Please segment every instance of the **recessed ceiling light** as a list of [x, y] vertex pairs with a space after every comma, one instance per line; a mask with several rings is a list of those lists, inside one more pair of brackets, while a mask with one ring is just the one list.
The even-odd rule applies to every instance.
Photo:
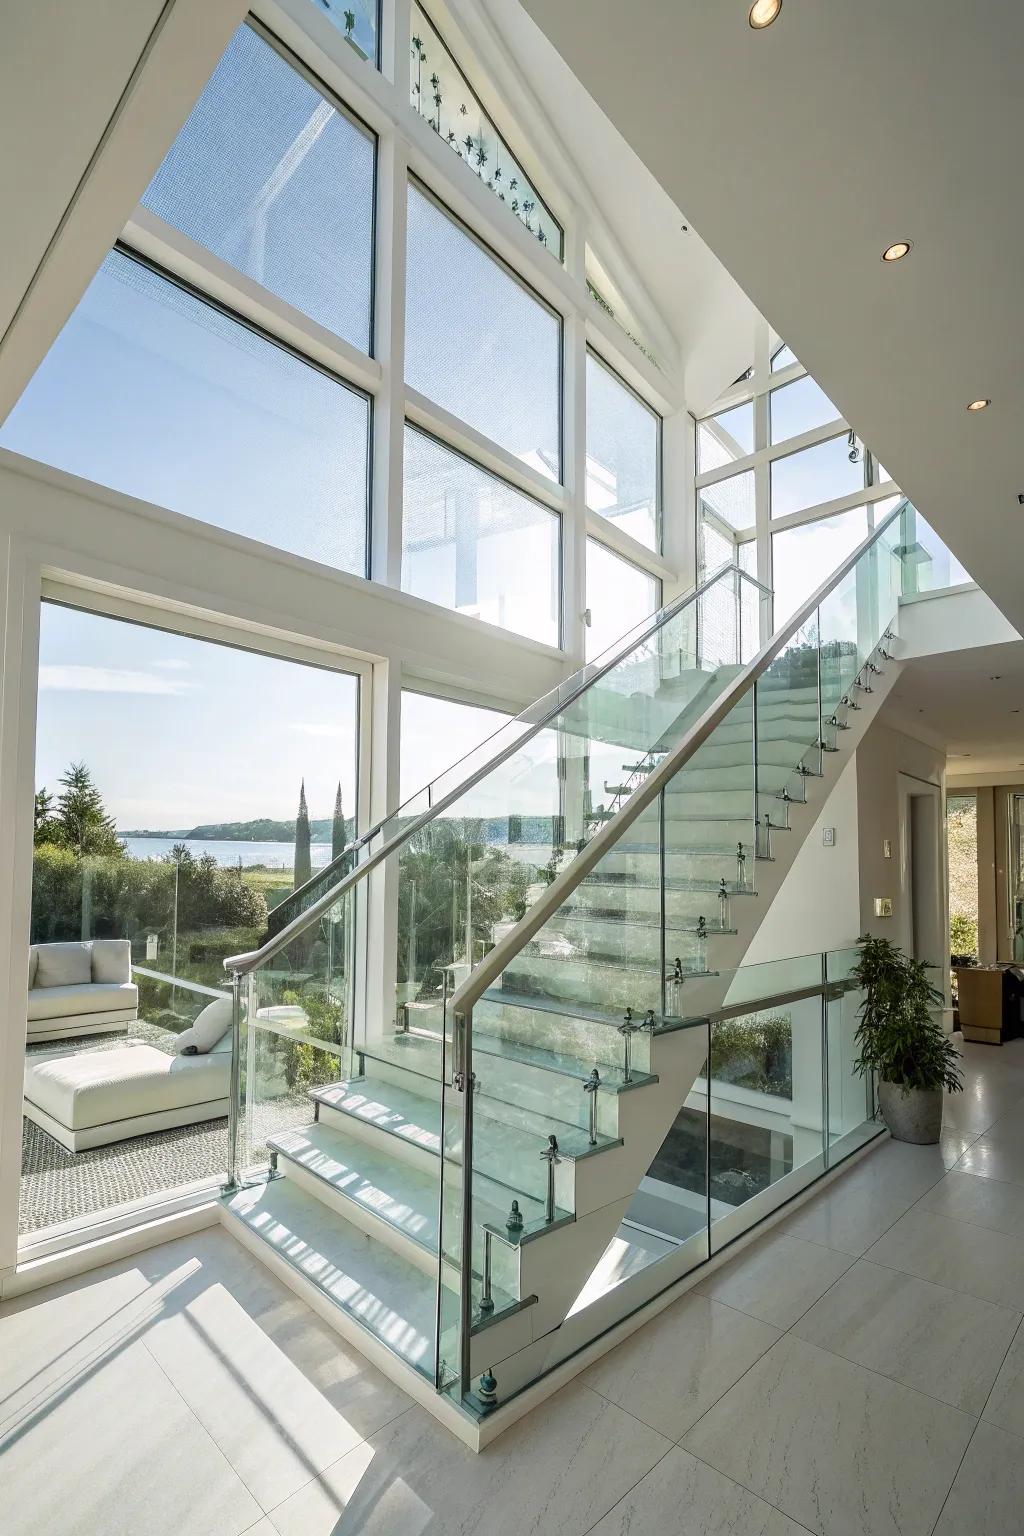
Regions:
[[761, 30], [768, 27], [777, 19], [782, 7], [782, 0], [754, 0], [749, 12], [749, 25], [756, 30]]
[[970, 412], [978, 412], [983, 410], [991, 404], [991, 398], [980, 398], [969, 402], [965, 409]]
[[901, 240], [890, 245], [883, 251], [881, 259], [885, 262], [892, 263], [900, 260], [909, 254], [912, 248], [912, 242], [905, 240]]

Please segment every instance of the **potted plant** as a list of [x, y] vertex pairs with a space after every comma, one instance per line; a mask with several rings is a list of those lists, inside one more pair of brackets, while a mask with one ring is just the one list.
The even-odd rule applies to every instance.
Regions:
[[877, 1074], [880, 1110], [893, 1138], [920, 1144], [937, 1143], [941, 1129], [944, 1092], [961, 1092], [963, 1085], [957, 1049], [944, 1032], [934, 1010], [942, 1005], [942, 995], [929, 981], [927, 964], [910, 958], [888, 940], [865, 935], [858, 940], [860, 959], [850, 975], [864, 993], [855, 1040], [858, 1052], [853, 1068], [862, 1076], [871, 1071]]

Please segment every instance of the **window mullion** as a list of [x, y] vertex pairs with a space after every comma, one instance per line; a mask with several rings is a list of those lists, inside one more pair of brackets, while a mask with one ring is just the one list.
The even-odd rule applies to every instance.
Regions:
[[371, 505], [371, 575], [375, 581], [396, 588], [401, 588], [403, 483], [407, 190], [408, 170], [404, 142], [396, 133], [381, 137], [378, 152], [375, 335], [375, 349], [383, 371], [382, 386], [375, 405]]
[[561, 644], [567, 654], [570, 673], [583, 665], [585, 649], [586, 567], [586, 540], [587, 534], [586, 489], [587, 454], [586, 433], [586, 399], [587, 355], [585, 322], [580, 314], [566, 317], [563, 329], [563, 464], [567, 500], [561, 528], [562, 556], [562, 615]]

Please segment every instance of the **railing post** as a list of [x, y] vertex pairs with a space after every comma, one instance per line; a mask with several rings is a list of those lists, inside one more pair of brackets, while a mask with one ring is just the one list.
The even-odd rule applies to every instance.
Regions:
[[[472, 1069], [472, 1008], [456, 1014], [454, 1019], [455, 1055], [452, 1085], [462, 1095], [461, 1118], [461, 1219], [459, 1265], [460, 1365], [460, 1392], [462, 1399], [467, 1398], [472, 1388], [471, 1352], [473, 1309], [472, 1287], [473, 1279], [472, 1246], [473, 1222], [473, 1118], [475, 1078]], [[441, 1177], [443, 1182], [446, 1150], [442, 1133], [442, 1160]], [[439, 1244], [438, 1258], [439, 1290], [440, 1296], [440, 1271], [443, 1260], [443, 1252]]]
[[240, 972], [232, 971], [232, 1039], [228, 1117], [228, 1142], [227, 1177], [222, 1189], [225, 1194], [234, 1193], [239, 1187], [239, 1138], [241, 1082], [241, 995], [243, 978]]
[[818, 773], [824, 773], [824, 756], [825, 748], [824, 735], [825, 725], [823, 717], [822, 651], [822, 631], [821, 608], [816, 609], [816, 629], [817, 635], [816, 658], [817, 727], [818, 753]]

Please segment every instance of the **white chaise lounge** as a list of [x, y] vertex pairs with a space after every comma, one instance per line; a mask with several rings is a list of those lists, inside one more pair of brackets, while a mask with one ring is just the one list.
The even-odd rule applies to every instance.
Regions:
[[138, 989], [131, 979], [131, 941], [124, 939], [31, 945], [30, 949], [27, 1033], [28, 1042], [83, 1036], [121, 1030], [138, 1019]]
[[[203, 1010], [192, 1027], [177, 1038], [177, 1054], [172, 1055], [138, 1040], [107, 1048], [30, 1058], [25, 1071], [24, 1115], [70, 1151], [77, 1152], [132, 1137], [222, 1117], [228, 1114], [231, 1055], [231, 998], [217, 998]], [[197, 1054], [183, 1054], [193, 1048]]]

